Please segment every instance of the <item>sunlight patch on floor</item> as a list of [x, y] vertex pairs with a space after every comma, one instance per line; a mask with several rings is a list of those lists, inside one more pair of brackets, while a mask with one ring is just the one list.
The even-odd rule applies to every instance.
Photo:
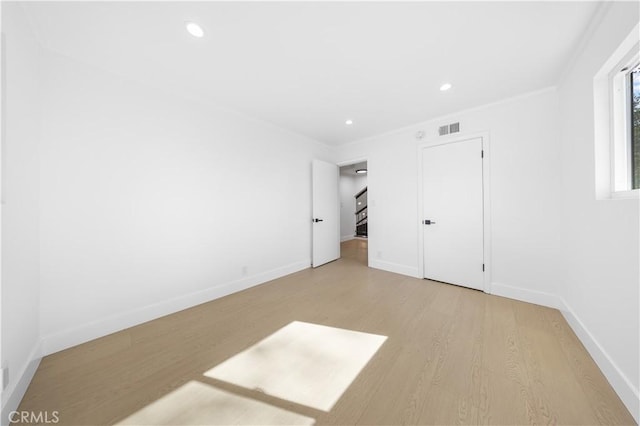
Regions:
[[205, 376], [237, 385], [249, 389], [257, 389], [269, 395], [328, 412], [388, 337], [378, 335], [296, 321], [287, 325], [248, 349], [234, 356], [205, 373]]
[[145, 407], [122, 421], [116, 425], [313, 425], [316, 420], [274, 406], [236, 395], [197, 381], [190, 381], [172, 392]]

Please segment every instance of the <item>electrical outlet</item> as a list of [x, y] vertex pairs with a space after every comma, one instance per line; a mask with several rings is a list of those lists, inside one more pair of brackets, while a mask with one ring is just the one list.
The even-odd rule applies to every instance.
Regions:
[[1, 369], [1, 373], [2, 389], [4, 390], [8, 386], [9, 380], [9, 368], [7, 367]]

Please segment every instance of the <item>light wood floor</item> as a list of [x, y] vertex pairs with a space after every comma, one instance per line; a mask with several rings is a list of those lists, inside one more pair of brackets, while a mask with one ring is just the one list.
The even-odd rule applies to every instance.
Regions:
[[[317, 424], [511, 424], [635, 424], [632, 418], [558, 311], [485, 294], [476, 291], [366, 268], [366, 241], [354, 240], [342, 244], [342, 259], [317, 269], [305, 270], [257, 287], [101, 338], [44, 358], [21, 405], [20, 410], [59, 412], [60, 424], [89, 425], [116, 424], [164, 396], [201, 388], [241, 397], [249, 406], [272, 407], [312, 419]], [[260, 389], [248, 389], [204, 376], [206, 371], [255, 344], [295, 320], [389, 337], [328, 413], [324, 411], [268, 395]], [[199, 403], [198, 409], [212, 414], [224, 407]], [[180, 423], [185, 417], [166, 418], [166, 423]], [[180, 404], [198, 400], [187, 397]]]

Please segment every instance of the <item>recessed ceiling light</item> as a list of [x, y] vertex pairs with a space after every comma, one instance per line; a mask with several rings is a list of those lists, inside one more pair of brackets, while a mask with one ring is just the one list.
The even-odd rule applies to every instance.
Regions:
[[355, 172], [358, 174], [365, 174], [367, 173], [367, 169], [357, 169]]
[[192, 22], [186, 22], [186, 28], [189, 33], [193, 36], [197, 38], [201, 38], [204, 36], [204, 32], [201, 26], [196, 23]]
[[345, 122], [346, 125], [349, 126], [353, 124], [353, 120], [349, 119], [348, 118]]
[[440, 91], [446, 91], [452, 88], [452, 85], [449, 83], [445, 83], [440, 87]]

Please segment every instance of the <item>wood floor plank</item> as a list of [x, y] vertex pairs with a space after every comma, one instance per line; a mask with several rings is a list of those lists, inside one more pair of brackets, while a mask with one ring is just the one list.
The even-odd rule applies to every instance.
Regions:
[[529, 389], [522, 383], [483, 368], [480, 373], [480, 383], [478, 413], [478, 424], [489, 425], [540, 424], [535, 407], [535, 401]]
[[[398, 424], [403, 422], [404, 412], [397, 409], [406, 405], [420, 382], [421, 376], [418, 372], [425, 370], [426, 366], [434, 364], [438, 348], [436, 336], [444, 334], [448, 328], [450, 317], [436, 314], [434, 309], [436, 301], [442, 300], [439, 290], [430, 304], [423, 304], [422, 309], [405, 324], [400, 327], [402, 335], [396, 331], [390, 343], [395, 349], [394, 356], [388, 357], [379, 377], [375, 392], [368, 396], [369, 401], [358, 420], [357, 424]], [[455, 298], [457, 294], [452, 292], [450, 296]]]
[[624, 424], [631, 425], [635, 423], [633, 418], [625, 408], [619, 398], [612, 390], [607, 380], [599, 369], [582, 344], [563, 318], [561, 313], [555, 310], [546, 310], [544, 313], [559, 341], [562, 349], [577, 380], [587, 396], [591, 407], [595, 413], [600, 424]]
[[438, 390], [434, 388], [429, 392], [416, 417], [401, 424], [410, 425], [478, 425], [478, 411], [477, 407], [473, 405], [469, 399], [457, 394], [446, 391]]
[[501, 297], [490, 297], [485, 299], [485, 310], [483, 336], [483, 348], [481, 382], [478, 408], [479, 424], [510, 424], [517, 419], [516, 424], [538, 424], [538, 418], [535, 401], [531, 391], [531, 384], [526, 370], [523, 356], [519, 341], [516, 321], [511, 301]]
[[[417, 382], [412, 394], [404, 404], [405, 408], [402, 414], [401, 424], [420, 424], [429, 423], [438, 419], [447, 418], [452, 421], [464, 421], [457, 415], [459, 407], [455, 406], [455, 413], [451, 413], [451, 417], [447, 416], [442, 417], [443, 413], [439, 410], [440, 417], [433, 417], [433, 403], [442, 403], [438, 396], [446, 393], [432, 383], [438, 367], [443, 363], [447, 352], [443, 349], [452, 327], [452, 317], [435, 313], [435, 318], [426, 319], [433, 324], [431, 337], [424, 342], [427, 350], [423, 357], [425, 362], [417, 377]], [[472, 422], [471, 418], [467, 416], [463, 418]], [[470, 401], [466, 400], [467, 404], [471, 405]]]
[[[587, 397], [572, 370], [553, 331], [544, 314], [545, 308], [524, 304], [517, 304], [515, 311], [517, 321], [519, 325], [518, 332], [523, 349], [524, 361], [530, 379], [533, 396], [536, 401], [536, 411], [542, 423], [562, 424], [588, 424], [598, 422]], [[572, 397], [567, 399], [567, 394]]]
[[382, 389], [388, 389], [389, 383], [389, 377], [394, 377], [389, 366], [398, 362], [406, 348], [403, 344], [411, 334], [416, 332], [416, 324], [419, 324], [419, 318], [408, 316], [398, 317], [397, 310], [413, 312], [425, 312], [436, 298], [432, 296], [439, 291], [436, 287], [420, 285], [412, 288], [423, 297], [419, 297], [413, 292], [403, 296], [398, 295], [397, 301], [389, 302], [388, 295], [384, 301], [385, 309], [374, 314], [369, 323], [378, 334], [388, 336], [387, 340], [377, 355], [366, 367], [366, 371], [358, 377], [350, 387], [350, 391], [341, 399], [327, 416], [319, 419], [319, 424], [333, 424], [339, 422], [350, 424], [354, 424], [361, 418], [363, 413], [369, 411], [369, 406], [361, 402], [364, 400], [374, 400], [374, 395]]
[[[420, 280], [367, 267], [366, 240], [353, 240], [342, 244], [342, 258], [319, 268], [306, 270], [44, 357], [19, 408], [28, 411], [58, 411], [61, 425], [110, 425], [122, 422], [249, 422], [254, 421], [306, 422], [309, 418], [318, 425], [388, 424], [633, 424], [633, 419], [558, 311], [442, 283]], [[272, 335], [294, 321], [386, 336], [384, 343], [360, 371], [332, 408], [326, 411], [204, 376], [207, 371]], [[320, 341], [308, 348], [310, 356], [316, 356], [329, 342]], [[185, 412], [175, 411], [175, 401], [188, 407]], [[224, 406], [217, 418], [214, 412]]]
[[479, 374], [482, 362], [482, 343], [483, 323], [485, 306], [484, 301], [484, 294], [474, 290], [462, 289], [459, 300], [452, 318], [452, 324], [442, 349], [441, 362], [438, 364], [431, 383], [434, 389], [442, 389], [472, 399], [473, 405], [478, 405], [480, 378]]

